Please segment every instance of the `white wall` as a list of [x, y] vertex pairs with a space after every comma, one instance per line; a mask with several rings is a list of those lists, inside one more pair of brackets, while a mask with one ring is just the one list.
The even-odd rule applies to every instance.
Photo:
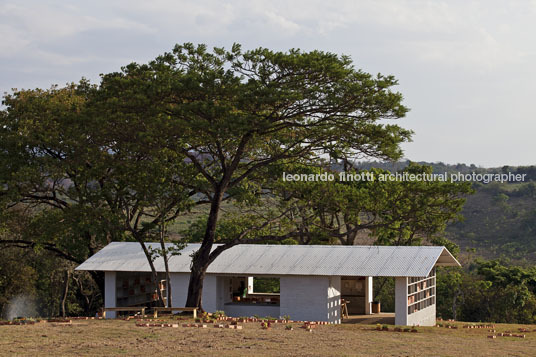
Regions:
[[[302, 276], [290, 277], [280, 278], [280, 306], [252, 306], [244, 305], [238, 308], [231, 307], [228, 314], [238, 316], [251, 316], [255, 315], [276, 317], [288, 315], [294, 320], [325, 321], [333, 323], [340, 323], [340, 301], [341, 281], [340, 277], [320, 277]], [[226, 291], [230, 288], [226, 278], [213, 275], [206, 275], [203, 287], [203, 306], [206, 311], [211, 312], [218, 310], [228, 310], [224, 304], [229, 301]], [[186, 302], [189, 279], [189, 273], [171, 273], [172, 305], [178, 307], [184, 306]], [[105, 272], [105, 307], [116, 307], [116, 272]], [[108, 311], [107, 317], [113, 318], [117, 314]]]
[[[220, 285], [224, 282], [218, 282], [219, 277], [212, 275], [206, 275], [203, 284], [202, 304], [204, 309], [208, 312], [214, 312], [221, 309], [219, 300], [221, 287]], [[189, 278], [191, 274], [185, 273], [171, 273], [172, 301], [172, 305], [176, 307], [183, 307], [185, 306], [188, 293]]]
[[177, 307], [184, 307], [186, 302], [187, 297], [187, 293], [189, 281], [189, 273], [170, 273], [171, 286], [172, 298], [172, 306]]
[[407, 293], [408, 289], [407, 287], [408, 277], [397, 277], [395, 280], [395, 325], [406, 326], [420, 325], [421, 326], [434, 326], [436, 322], [436, 305], [434, 304], [427, 307], [421, 310], [408, 315], [408, 307], [407, 303], [408, 295]]
[[231, 305], [226, 305], [224, 310], [227, 316], [236, 317], [251, 317], [256, 315], [260, 317], [268, 317], [268, 316], [277, 318], [281, 316], [280, 311], [280, 306], [274, 305], [269, 305], [259, 304], [257, 307], [256, 304], [229, 304]]
[[[276, 317], [288, 315], [294, 320], [327, 321], [334, 323], [341, 323], [340, 305], [341, 277], [290, 276], [280, 277], [280, 307], [276, 306], [261, 310], [265, 307], [253, 307], [246, 311], [248, 304], [237, 309], [231, 308], [228, 313], [231, 316], [272, 316]], [[408, 315], [407, 310], [407, 277], [396, 277], [395, 282], [395, 325], [408, 325], [433, 326], [436, 322], [436, 304], [432, 305], [415, 313]], [[202, 300], [204, 309], [209, 312], [214, 312], [218, 310], [228, 310], [224, 303], [231, 301], [227, 296], [227, 290], [229, 289], [228, 278], [211, 275], [206, 275], [204, 282]], [[189, 281], [189, 273], [171, 273], [172, 301], [173, 306], [180, 307], [185, 306]], [[104, 307], [116, 307], [116, 272], [105, 272], [105, 288]], [[367, 277], [366, 284], [367, 291], [365, 299], [372, 299], [372, 278]], [[107, 318], [115, 318], [116, 312], [107, 312]]]
[[208, 312], [214, 312], [218, 310], [218, 294], [218, 277], [213, 275], [206, 275], [204, 279], [203, 286], [202, 301], [203, 309]]
[[424, 326], [434, 326], [436, 323], [436, 305], [434, 304], [423, 309], [413, 313], [408, 316], [408, 323], [407, 325], [411, 326], [415, 325]]
[[280, 278], [280, 316], [289, 315], [292, 320], [327, 321], [334, 323], [340, 323], [340, 277], [285, 276]]
[[[106, 271], [105, 274], [105, 284], [104, 291], [105, 295], [104, 300], [104, 306], [107, 308], [111, 308], [116, 307], [116, 272], [110, 272]], [[106, 318], [116, 318], [116, 312], [110, 311], [106, 313]]]
[[407, 290], [407, 277], [396, 277], [395, 280], [395, 325], [404, 326], [408, 325]]
[[232, 302], [232, 286], [230, 277], [221, 276], [217, 277], [218, 293], [217, 292], [218, 306], [218, 310], [225, 310], [225, 304], [231, 302]]

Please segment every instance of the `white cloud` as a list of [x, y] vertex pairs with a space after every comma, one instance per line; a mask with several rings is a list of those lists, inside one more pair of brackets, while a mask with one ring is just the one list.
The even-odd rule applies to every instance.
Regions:
[[[52, 43], [87, 31], [108, 29], [110, 31], [121, 29], [128, 30], [136, 30], [136, 32], [156, 32], [151, 26], [125, 18], [117, 17], [100, 18], [91, 14], [85, 14], [72, 5], [50, 7], [44, 2], [26, 3], [21, 2], [16, 4], [7, 3], [0, 6], [0, 18], [2, 22], [0, 29], [0, 35], [3, 40], [0, 48], [4, 50], [3, 57], [13, 56], [24, 49], [29, 48], [33, 45], [37, 46], [41, 44]], [[58, 58], [51, 54], [51, 58]]]
[[[536, 149], [536, 144], [530, 136], [536, 131], [536, 122], [532, 120], [532, 96], [536, 73], [533, 67], [536, 58], [535, 23], [536, 1], [464, 0], [443, 1], [375, 0], [273, 0], [228, 1], [222, 0], [157, 0], [149, 1], [117, 0], [82, 2], [23, 0], [2, 0], [0, 8], [0, 93], [12, 87], [47, 87], [51, 84], [75, 81], [84, 75], [98, 81], [98, 74], [113, 71], [131, 61], [145, 62], [172, 48], [175, 43], [190, 42], [229, 47], [233, 42], [241, 42], [246, 49], [262, 46], [278, 49], [298, 48], [326, 50], [351, 55], [357, 66], [372, 72], [394, 73], [401, 81], [400, 88], [412, 110], [401, 124], [416, 130], [416, 135], [408, 150], [414, 160], [423, 158], [450, 162], [463, 161], [464, 154], [477, 164], [505, 160], [505, 154], [496, 148], [510, 143], [522, 148], [515, 160], [529, 164]], [[451, 146], [450, 138], [456, 138], [456, 143], [465, 143], [462, 150]], [[496, 145], [497, 137], [504, 133], [509, 135], [501, 145]]]

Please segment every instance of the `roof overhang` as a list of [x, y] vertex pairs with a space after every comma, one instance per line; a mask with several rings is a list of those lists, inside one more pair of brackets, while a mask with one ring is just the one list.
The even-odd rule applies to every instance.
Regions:
[[461, 265], [457, 260], [448, 250], [448, 249], [444, 248], [436, 262], [436, 266], [444, 266], [457, 267], [461, 267]]

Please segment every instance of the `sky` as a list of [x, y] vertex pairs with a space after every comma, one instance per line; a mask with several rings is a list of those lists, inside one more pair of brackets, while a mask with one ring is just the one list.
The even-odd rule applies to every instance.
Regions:
[[140, 1], [86, 1], [0, 0], [0, 93], [8, 92], [12, 89], [48, 88], [53, 84], [63, 85], [85, 77], [98, 84], [99, 74], [112, 72], [131, 62], [144, 63], [172, 49], [176, 43], [190, 42], [230, 48], [234, 42], [241, 43], [244, 50], [262, 47], [278, 50], [297, 48], [304, 50], [317, 49], [351, 56], [356, 67], [368, 72], [394, 75], [400, 81], [396, 90], [401, 92], [410, 111], [398, 124], [415, 132], [412, 142], [403, 144], [405, 158], [416, 161], [473, 164], [484, 167], [511, 165], [536, 165], [536, 120], [533, 107], [536, 99], [536, 1], [457, 1], [351, 0], [221, 1], [213, 0], [180, 1], [162, 0]]

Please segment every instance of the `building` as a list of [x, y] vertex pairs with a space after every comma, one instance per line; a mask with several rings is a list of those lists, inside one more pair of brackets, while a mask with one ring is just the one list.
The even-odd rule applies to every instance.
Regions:
[[[377, 277], [395, 277], [395, 325], [434, 325], [436, 317], [436, 291], [435, 267], [440, 266], [461, 266], [445, 247], [425, 246], [403, 246], [259, 245], [242, 244], [224, 251], [209, 267], [204, 282], [202, 302], [204, 310], [211, 312], [222, 310], [229, 316], [288, 316], [295, 320], [327, 321], [333, 323], [341, 323], [341, 299], [349, 301], [348, 307], [351, 314], [372, 314], [372, 278]], [[157, 282], [152, 281], [149, 265], [139, 243], [131, 242], [112, 242], [80, 265], [76, 270], [105, 271], [105, 307], [138, 306], [150, 306], [156, 299], [155, 289], [159, 288], [165, 291], [164, 266], [162, 258], [155, 260], [156, 270], [162, 274], [162, 280]], [[171, 257], [169, 261], [172, 305], [180, 307], [185, 305], [190, 270], [191, 254], [199, 248], [200, 244], [189, 244], [180, 255]], [[254, 278], [279, 278], [280, 294], [259, 293], [255, 291]], [[160, 244], [148, 243], [156, 248]]]

